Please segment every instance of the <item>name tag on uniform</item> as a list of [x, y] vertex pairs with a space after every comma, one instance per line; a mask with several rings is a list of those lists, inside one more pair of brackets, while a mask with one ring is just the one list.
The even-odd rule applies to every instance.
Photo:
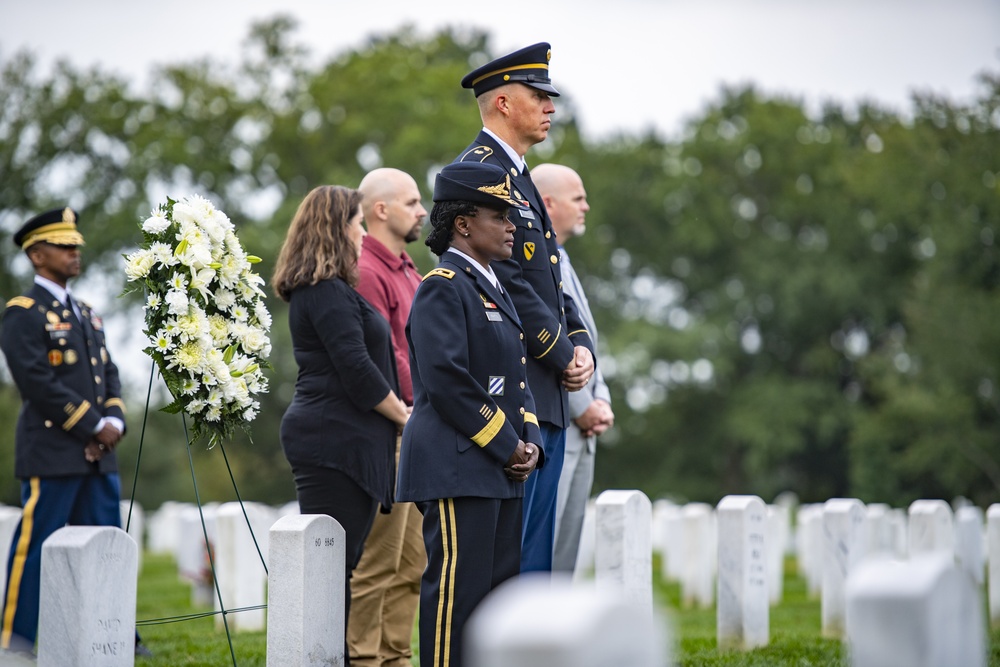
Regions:
[[503, 320], [501, 313], [494, 311], [489, 310], [485, 312], [488, 320], [496, 322], [502, 322]]
[[519, 214], [523, 218], [534, 220], [535, 218], [533, 212], [529, 209], [518, 209]]

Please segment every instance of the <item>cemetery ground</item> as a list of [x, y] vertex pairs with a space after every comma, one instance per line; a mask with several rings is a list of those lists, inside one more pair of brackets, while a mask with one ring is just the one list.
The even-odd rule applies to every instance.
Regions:
[[[679, 667], [848, 667], [849, 661], [843, 643], [837, 639], [822, 638], [820, 631], [821, 623], [820, 600], [808, 598], [804, 580], [797, 575], [794, 558], [786, 559], [783, 602], [770, 609], [770, 642], [768, 646], [748, 651], [718, 651], [716, 647], [716, 609], [682, 609], [679, 585], [660, 580], [658, 556], [654, 556], [654, 585], [657, 604], [668, 609], [674, 626], [675, 664]], [[136, 663], [148, 667], [223, 667], [234, 664], [224, 630], [215, 630], [215, 617], [207, 616], [179, 622], [142, 624], [139, 629], [144, 641], [154, 652], [154, 657]], [[171, 557], [146, 552], [138, 585], [137, 617], [141, 622], [200, 613], [209, 613], [211, 609], [191, 607], [189, 586], [178, 578], [175, 563]], [[232, 637], [236, 664], [240, 667], [265, 667], [265, 632], [233, 632]], [[1000, 667], [1000, 630], [993, 630], [990, 637], [989, 666]]]

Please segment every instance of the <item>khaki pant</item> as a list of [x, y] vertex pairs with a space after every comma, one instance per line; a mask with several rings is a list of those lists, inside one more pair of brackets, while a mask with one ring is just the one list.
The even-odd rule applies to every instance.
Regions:
[[411, 645], [419, 598], [421, 577], [426, 564], [426, 557], [422, 534], [422, 515], [413, 503], [394, 504], [390, 514], [378, 513], [366, 541], [360, 562], [353, 572], [351, 583], [351, 605], [347, 631], [347, 641], [352, 667], [407, 667], [411, 666], [412, 650]]

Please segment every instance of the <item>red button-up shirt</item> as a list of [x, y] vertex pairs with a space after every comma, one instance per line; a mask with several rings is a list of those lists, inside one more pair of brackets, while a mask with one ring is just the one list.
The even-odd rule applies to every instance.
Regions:
[[408, 346], [405, 329], [414, 295], [421, 281], [421, 277], [412, 260], [405, 251], [398, 256], [393, 255], [382, 243], [368, 234], [364, 239], [359, 265], [359, 281], [356, 290], [387, 319], [390, 325], [397, 367], [401, 399], [408, 405], [413, 405], [413, 395], [409, 361]]

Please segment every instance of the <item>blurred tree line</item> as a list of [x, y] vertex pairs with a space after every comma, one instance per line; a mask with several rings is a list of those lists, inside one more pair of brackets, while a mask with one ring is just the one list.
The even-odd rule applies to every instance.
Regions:
[[[800, 100], [764, 95], [750, 86], [725, 90], [672, 140], [647, 131], [589, 140], [581, 136], [571, 95], [560, 97], [551, 137], [528, 156], [532, 164], [550, 160], [576, 167], [586, 183], [592, 208], [586, 236], [567, 243], [589, 292], [602, 336], [601, 363], [613, 389], [618, 425], [601, 440], [596, 488], [642, 488], [648, 495], [714, 502], [727, 493], [755, 493], [767, 499], [791, 489], [807, 502], [847, 496], [902, 505], [917, 498], [965, 496], [984, 506], [1000, 492], [1000, 268], [995, 235], [1000, 223], [1000, 73], [982, 73], [977, 99], [963, 103], [917, 94], [905, 117], [868, 103], [852, 109], [831, 104], [811, 115]], [[139, 239], [136, 223], [166, 197], [198, 192], [213, 199], [237, 224], [245, 247], [264, 258], [260, 271], [268, 279], [287, 224], [306, 191], [324, 182], [356, 186], [366, 171], [377, 166], [395, 166], [413, 174], [429, 202], [433, 175], [462, 149], [481, 126], [472, 95], [457, 85], [464, 73], [493, 57], [488, 34], [446, 29], [427, 37], [409, 28], [371, 38], [320, 66], [310, 65], [291, 18], [280, 16], [252, 27], [239, 63], [205, 60], [159, 66], [144, 89], [108, 73], [63, 62], [44, 73], [30, 52], [0, 55], [0, 298], [21, 294], [32, 272], [8, 237], [34, 212], [67, 202], [81, 212], [86, 272], [117, 295], [124, 281], [121, 258]], [[130, 432], [120, 451], [125, 496], [131, 494], [138, 459], [137, 499], [150, 508], [167, 499], [193, 500], [189, 452], [203, 501], [235, 499], [227, 462], [244, 498], [280, 503], [294, 498], [294, 487], [276, 435], [296, 379], [283, 302], [272, 297], [273, 384], [252, 433], [211, 451], [197, 443], [188, 450], [180, 418], [157, 411], [163, 393], [143, 386], [129, 387]], [[13, 431], [20, 398], [5, 374], [0, 390], [0, 501], [17, 503], [18, 487], [12, 476]], [[118, 299], [106, 317], [115, 326], [142, 329], [140, 304]], [[434, 258], [419, 242], [409, 250], [423, 270], [433, 266]], [[120, 363], [146, 363], [136, 350], [111, 350]]]

